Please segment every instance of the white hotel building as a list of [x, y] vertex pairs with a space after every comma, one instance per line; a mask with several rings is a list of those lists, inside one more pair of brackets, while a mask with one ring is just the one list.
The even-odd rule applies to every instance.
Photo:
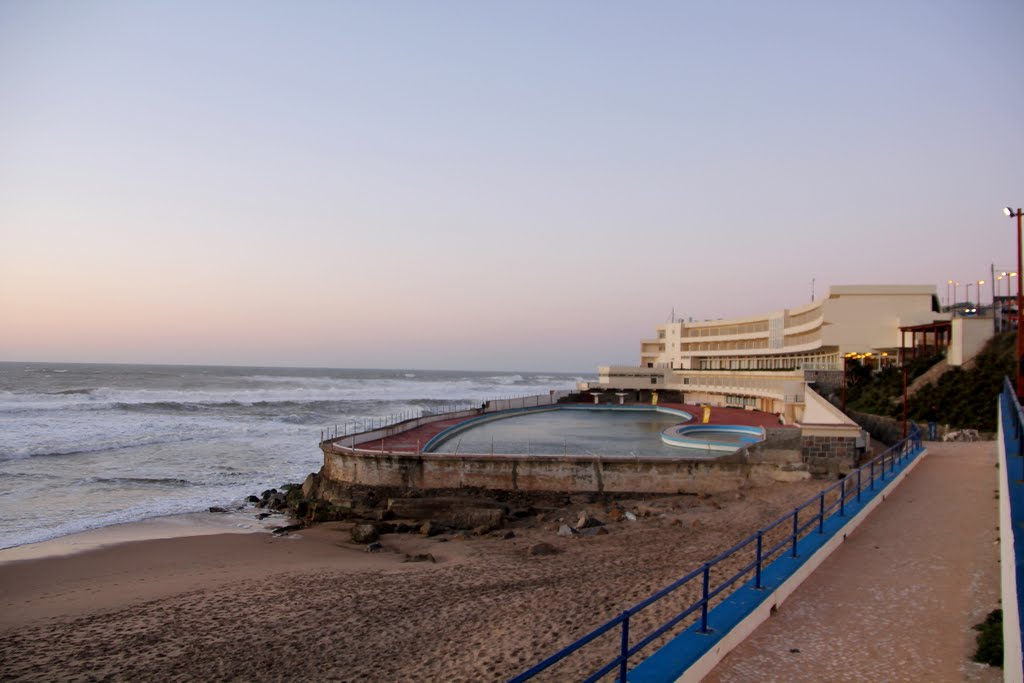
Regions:
[[941, 312], [934, 285], [848, 285], [832, 287], [822, 299], [806, 305], [750, 317], [697, 322], [672, 322], [657, 326], [655, 338], [642, 340], [639, 366], [600, 366], [598, 382], [580, 387], [592, 391], [676, 390], [683, 392], [685, 402], [746, 407], [780, 414], [786, 423], [834, 422], [836, 411], [813, 392], [805, 390], [808, 379], [841, 372], [847, 355], [875, 358], [882, 363], [899, 362], [901, 349], [929, 346], [946, 348], [949, 363], [958, 364], [975, 354], [991, 335], [992, 319], [956, 318]]

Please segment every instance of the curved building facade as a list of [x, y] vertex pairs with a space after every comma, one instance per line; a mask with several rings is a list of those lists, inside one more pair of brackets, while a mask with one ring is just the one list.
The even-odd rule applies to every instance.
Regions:
[[843, 371], [844, 356], [876, 357], [881, 364], [896, 362], [903, 342], [901, 329], [949, 320], [949, 314], [940, 312], [935, 285], [847, 285], [832, 287], [822, 299], [806, 305], [750, 317], [691, 322], [672, 322], [656, 326], [656, 336], [640, 342], [640, 363], [636, 366], [602, 366], [597, 385], [587, 385], [589, 389], [615, 388], [683, 391], [686, 403], [703, 403], [751, 408], [779, 414], [788, 423], [804, 420], [806, 384], [810, 372], [818, 377]]

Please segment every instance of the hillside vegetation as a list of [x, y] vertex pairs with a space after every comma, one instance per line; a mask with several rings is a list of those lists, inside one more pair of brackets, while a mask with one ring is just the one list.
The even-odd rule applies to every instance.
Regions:
[[[925, 423], [930, 406], [935, 406], [938, 422], [954, 429], [970, 428], [991, 432], [996, 431], [996, 401], [1001, 390], [1004, 376], [1015, 377], [1015, 331], [994, 336], [967, 369], [953, 367], [933, 383], [921, 387], [908, 401], [908, 417], [920, 423]], [[877, 373], [853, 360], [847, 370], [847, 405], [851, 410], [896, 418], [902, 418], [902, 398], [903, 384], [902, 369], [889, 368]], [[908, 384], [939, 361], [942, 357], [918, 358], [908, 365]]]

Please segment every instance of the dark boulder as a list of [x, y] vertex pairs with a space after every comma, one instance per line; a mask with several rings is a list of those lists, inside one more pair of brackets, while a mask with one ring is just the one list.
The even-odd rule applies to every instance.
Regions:
[[375, 542], [379, 537], [377, 529], [374, 524], [356, 524], [351, 531], [351, 540], [356, 543], [367, 544]]
[[403, 561], [406, 562], [428, 562], [435, 563], [436, 561], [433, 555], [428, 553], [423, 554], [406, 554]]
[[576, 530], [580, 530], [604, 525], [601, 521], [589, 515], [585, 512], [582, 512], [575, 526]]
[[433, 520], [428, 520], [421, 525], [419, 532], [422, 535], [432, 537], [443, 533], [447, 527]]
[[557, 548], [547, 543], [538, 543], [530, 546], [527, 550], [527, 556], [544, 556], [557, 554], [559, 552]]

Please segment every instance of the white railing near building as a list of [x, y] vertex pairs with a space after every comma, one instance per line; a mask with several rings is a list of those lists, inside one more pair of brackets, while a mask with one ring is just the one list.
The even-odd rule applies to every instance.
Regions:
[[483, 412], [490, 413], [504, 410], [517, 409], [555, 405], [559, 399], [568, 396], [571, 392], [563, 390], [553, 391], [547, 394], [524, 396], [501, 399], [492, 399], [487, 401]]
[[666, 386], [694, 392], [704, 392], [718, 394], [734, 394], [758, 396], [783, 400], [788, 403], [802, 403], [804, 382], [803, 371], [785, 373], [748, 371], [740, 373], [726, 371], [721, 374], [711, 374], [708, 370], [698, 373], [677, 373]]

